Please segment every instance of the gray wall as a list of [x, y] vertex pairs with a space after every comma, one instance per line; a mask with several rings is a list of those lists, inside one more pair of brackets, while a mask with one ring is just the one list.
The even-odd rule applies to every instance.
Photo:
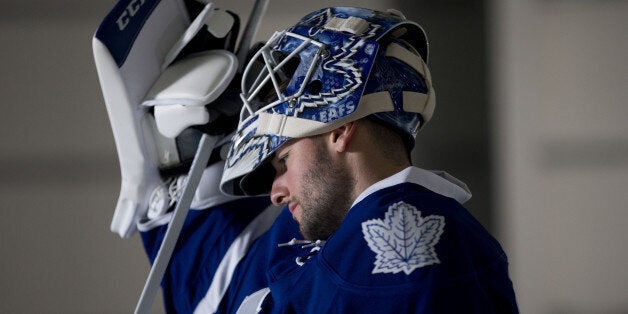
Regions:
[[[432, 122], [420, 133], [414, 159], [419, 166], [446, 170], [469, 184], [474, 194], [467, 208], [502, 241], [509, 255], [517, 290], [524, 313], [596, 312], [598, 308], [610, 313], [625, 312], [628, 307], [617, 297], [628, 294], [621, 267], [626, 261], [625, 207], [625, 133], [625, 66], [626, 44], [618, 30], [626, 28], [626, 1], [601, 1], [600, 7], [589, 1], [490, 1], [377, 1], [342, 1], [346, 4], [383, 9], [394, 7], [423, 24], [431, 40], [430, 65], [437, 93], [437, 111]], [[108, 230], [119, 188], [119, 168], [113, 140], [91, 55], [91, 38], [99, 23], [115, 2], [66, 0], [39, 2], [11, 0], [0, 2], [0, 82], [4, 113], [0, 114], [0, 198], [0, 313], [128, 313], [133, 309], [149, 270], [138, 236], [124, 241]], [[273, 30], [285, 27], [310, 10], [340, 2], [271, 0], [259, 39], [267, 38]], [[252, 0], [217, 1], [218, 6], [233, 10], [246, 20]], [[611, 104], [598, 111], [570, 111], [570, 103], [584, 98], [599, 104]], [[586, 216], [587, 194], [597, 197], [617, 196], [598, 205], [605, 209]], [[597, 135], [578, 142], [577, 125], [586, 125], [591, 114], [597, 119], [592, 133]], [[596, 158], [596, 153], [610, 150], [602, 171], [595, 167], [579, 167]], [[527, 89], [543, 91], [532, 98], [539, 104], [530, 111]], [[598, 89], [584, 89], [580, 82], [586, 76]], [[536, 115], [544, 117], [534, 128], [525, 128]], [[571, 217], [569, 225], [560, 224], [560, 217]], [[538, 175], [554, 174], [543, 178], [545, 184], [537, 184]], [[585, 64], [587, 72], [570, 72]], [[543, 50], [535, 50], [541, 35]], [[589, 21], [595, 21], [596, 28], [587, 27]], [[579, 216], [569, 210], [577, 205]], [[602, 59], [601, 67], [591, 59]], [[552, 209], [551, 219], [543, 212]], [[576, 238], [581, 246], [569, 242]]]
[[490, 14], [492, 78], [493, 122], [496, 178], [495, 191], [500, 233], [510, 253], [511, 272], [523, 313], [628, 313], [628, 231], [627, 191], [628, 177], [628, 88], [628, 35], [628, 1], [537, 1], [495, 0]]
[[113, 1], [86, 2], [82, 1], [49, 1], [45, 2], [3, 1], [0, 5], [0, 36], [2, 40], [0, 81], [3, 112], [0, 116], [0, 197], [2, 201], [0, 214], [0, 313], [50, 313], [129, 312], [145, 277], [147, 264], [141, 254], [138, 238], [123, 242], [107, 230], [119, 187], [119, 173], [114, 145], [91, 56], [91, 37], [100, 20], [112, 5]]

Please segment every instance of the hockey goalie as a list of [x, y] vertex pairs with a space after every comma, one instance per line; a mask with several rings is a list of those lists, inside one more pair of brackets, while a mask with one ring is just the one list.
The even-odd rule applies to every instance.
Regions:
[[428, 43], [424, 30], [397, 10], [379, 11], [361, 8], [335, 7], [316, 10], [258, 45], [250, 44], [265, 7], [265, 1], [257, 0], [241, 35], [238, 15], [212, 5], [191, 0], [120, 0], [102, 22], [93, 39], [94, 57], [120, 163], [122, 186], [110, 229], [124, 238], [139, 233], [152, 267], [135, 313], [148, 313], [157, 290], [161, 288], [168, 313], [517, 313], [517, 305], [507, 270], [507, 258], [497, 241], [462, 207], [471, 196], [465, 184], [444, 172], [423, 170], [412, 165], [409, 157], [419, 130], [431, 119], [435, 108], [435, 94], [428, 66]]

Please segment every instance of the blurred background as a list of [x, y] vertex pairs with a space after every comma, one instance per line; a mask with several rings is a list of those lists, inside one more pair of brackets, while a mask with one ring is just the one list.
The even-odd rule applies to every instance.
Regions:
[[[424, 168], [445, 170], [467, 183], [475, 195], [466, 207], [501, 241], [510, 259], [510, 270], [522, 313], [628, 313], [628, 147], [628, 35], [628, 0], [592, 0], [376, 1], [318, 1], [270, 0], [258, 39], [267, 39], [274, 30], [285, 28], [308, 12], [326, 6], [351, 5], [378, 9], [397, 8], [426, 28], [431, 46], [429, 63], [437, 93], [437, 108], [433, 121], [420, 132], [414, 162]], [[0, 313], [132, 313], [149, 270], [138, 235], [125, 240], [108, 231], [119, 190], [120, 174], [114, 142], [92, 57], [91, 38], [101, 21], [116, 2], [112, 0], [89, 1], [69, 0], [36, 1], [1, 0], [0, 5], [0, 92], [3, 102], [0, 123]], [[232, 10], [246, 21], [254, 0], [215, 1], [218, 7]], [[158, 299], [154, 311], [164, 311]]]

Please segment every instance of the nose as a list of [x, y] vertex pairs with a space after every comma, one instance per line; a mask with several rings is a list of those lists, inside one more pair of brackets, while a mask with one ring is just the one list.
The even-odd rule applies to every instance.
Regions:
[[276, 205], [280, 205], [285, 204], [289, 201], [289, 191], [285, 183], [284, 184], [284, 179], [282, 175], [276, 175], [274, 179], [272, 184], [270, 196], [271, 198], [271, 202]]

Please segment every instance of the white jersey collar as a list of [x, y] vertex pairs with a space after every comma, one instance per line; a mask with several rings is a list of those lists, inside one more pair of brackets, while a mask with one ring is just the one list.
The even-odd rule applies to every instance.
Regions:
[[430, 171], [411, 166], [389, 177], [375, 183], [363, 191], [355, 200], [351, 207], [355, 206], [358, 203], [371, 194], [387, 187], [407, 182], [420, 185], [438, 194], [452, 198], [461, 204], [469, 200], [472, 195], [466, 184], [443, 171]]

